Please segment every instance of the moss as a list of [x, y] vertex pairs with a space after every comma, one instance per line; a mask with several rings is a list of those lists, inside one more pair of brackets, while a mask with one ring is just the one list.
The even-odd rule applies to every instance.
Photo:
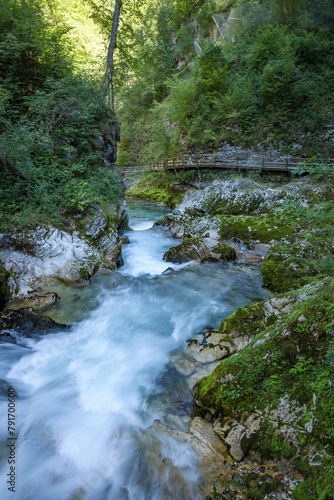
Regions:
[[329, 276], [334, 275], [334, 263], [333, 246], [331, 238], [324, 235], [323, 231], [299, 233], [298, 237], [292, 243], [279, 243], [271, 248], [265, 258], [263, 266], [261, 270], [265, 285], [273, 291], [284, 292], [300, 287], [310, 282], [314, 277]]
[[[254, 341], [235, 355], [223, 360], [211, 375], [200, 380], [196, 385], [194, 391], [195, 398], [205, 409], [209, 409], [218, 417], [232, 416], [238, 420], [246, 411], [248, 415], [256, 410], [263, 415], [260, 434], [253, 446], [260, 452], [263, 458], [274, 457], [292, 458], [296, 455], [296, 448], [287, 438], [287, 430], [280, 430], [280, 420], [275, 422], [264, 415], [269, 415], [269, 410], [275, 410], [282, 398], [288, 398], [284, 404], [287, 409], [291, 403], [292, 420], [287, 424], [300, 438], [296, 464], [301, 468], [306, 477], [306, 483], [298, 487], [296, 497], [302, 500], [308, 498], [332, 499], [332, 486], [330, 480], [333, 476], [334, 458], [334, 392], [332, 388], [334, 373], [334, 365], [330, 365], [331, 347], [334, 336], [334, 279], [326, 278], [313, 287], [308, 287], [290, 294], [290, 302], [291, 308], [273, 323], [269, 324], [264, 321], [259, 304], [240, 309], [221, 324], [224, 331], [241, 330], [243, 334], [251, 335], [258, 331]], [[320, 457], [324, 455], [321, 450], [326, 450], [326, 457], [320, 459], [321, 465], [314, 467], [309, 465], [310, 460], [307, 455], [309, 449], [320, 450]]]
[[247, 498], [251, 500], [262, 500], [267, 495], [276, 491], [279, 484], [278, 480], [274, 479], [268, 474], [261, 475], [253, 472], [248, 475], [246, 480], [248, 484], [249, 490], [247, 493]]
[[262, 303], [255, 303], [242, 308], [238, 308], [233, 314], [226, 319], [222, 321], [220, 328], [224, 333], [228, 334], [235, 330], [241, 335], [243, 334], [252, 335], [260, 332], [264, 327], [264, 322], [265, 316]]
[[311, 499], [326, 500], [332, 500], [334, 497], [334, 485], [333, 481], [334, 473], [334, 458], [332, 455], [324, 454], [319, 455], [316, 465], [310, 465], [309, 460], [307, 460], [307, 456], [305, 455], [299, 457], [294, 460], [294, 464], [300, 469], [306, 478], [305, 482], [299, 484], [293, 492], [294, 497], [297, 500], [307, 500]]
[[238, 239], [248, 243], [255, 241], [259, 241], [262, 243], [268, 243], [273, 240], [279, 241], [283, 238], [287, 238], [291, 235], [292, 231], [291, 223], [281, 214], [274, 214], [269, 214], [253, 216], [241, 216], [243, 215], [235, 216], [230, 215], [218, 216], [220, 223], [220, 236], [222, 240], [231, 239]]
[[134, 183], [127, 193], [127, 195], [143, 199], [146, 199], [164, 204], [172, 208], [179, 204], [182, 200], [183, 192], [177, 189], [175, 175], [173, 177], [171, 173], [167, 172], [160, 173], [160, 172], [149, 173], [151, 172], [142, 174], [139, 180]]
[[90, 277], [90, 276], [89, 272], [87, 268], [83, 266], [81, 266], [79, 270], [79, 274], [81, 278], [85, 281], [88, 281]]
[[228, 245], [224, 243], [221, 243], [212, 250], [216, 253], [220, 254], [221, 258], [225, 260], [235, 260], [236, 258], [236, 253], [235, 249]]

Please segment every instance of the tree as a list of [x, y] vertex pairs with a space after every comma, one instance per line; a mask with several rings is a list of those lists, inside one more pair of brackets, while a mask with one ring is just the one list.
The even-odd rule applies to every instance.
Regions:
[[111, 32], [110, 40], [107, 57], [107, 68], [106, 81], [104, 87], [106, 95], [109, 102], [109, 94], [111, 88], [112, 98], [112, 107], [114, 110], [114, 103], [113, 92], [112, 79], [114, 67], [114, 52], [116, 45], [118, 28], [120, 15], [122, 4], [122, 0], [116, 0], [113, 18], [113, 22]]

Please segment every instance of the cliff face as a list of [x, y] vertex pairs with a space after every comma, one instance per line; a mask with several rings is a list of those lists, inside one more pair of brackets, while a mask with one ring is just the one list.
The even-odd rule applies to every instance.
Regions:
[[10, 276], [8, 271], [5, 268], [1, 261], [0, 262], [0, 311], [1, 311], [11, 296], [10, 289], [8, 282]]
[[121, 125], [116, 115], [109, 111], [106, 117], [102, 119], [99, 123], [100, 141], [100, 147], [102, 147], [103, 155], [105, 162], [107, 166], [113, 165], [117, 159], [117, 144], [120, 140]]
[[122, 243], [117, 230], [127, 228], [128, 219], [125, 200], [118, 208], [114, 207], [114, 216], [104, 212], [101, 207], [95, 205], [86, 216], [75, 217], [71, 222], [71, 227], [66, 231], [50, 226], [46, 227], [39, 226], [32, 230], [19, 230], [6, 234], [0, 235], [0, 255], [6, 269], [11, 271], [12, 293], [16, 296], [23, 296], [32, 291], [34, 279], [47, 276], [54, 276], [66, 282], [88, 283], [91, 276], [101, 268], [112, 269], [117, 269], [122, 263], [121, 253]]

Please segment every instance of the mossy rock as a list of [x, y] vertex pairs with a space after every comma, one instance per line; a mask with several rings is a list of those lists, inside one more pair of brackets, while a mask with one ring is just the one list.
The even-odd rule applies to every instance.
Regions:
[[259, 241], [262, 243], [269, 243], [273, 240], [279, 241], [283, 238], [289, 238], [293, 230], [289, 221], [285, 220], [283, 214], [269, 214], [253, 216], [232, 215], [216, 216], [220, 221], [220, 236], [222, 240], [231, 239], [239, 239], [246, 243], [250, 243], [254, 241]]
[[[263, 458], [274, 457], [291, 458], [295, 456], [301, 457], [303, 450], [318, 449], [320, 458], [316, 461], [324, 463], [317, 468], [319, 475], [317, 483], [316, 471], [308, 470], [306, 457], [302, 472], [306, 477], [307, 489], [303, 486], [298, 486], [296, 498], [304, 500], [307, 491], [313, 494], [308, 498], [334, 498], [329, 495], [334, 465], [334, 393], [332, 387], [334, 368], [330, 360], [334, 355], [334, 279], [327, 278], [312, 286], [307, 286], [288, 295], [290, 305], [275, 322], [264, 320], [260, 309], [248, 306], [239, 310], [221, 324], [225, 331], [242, 330], [244, 334], [253, 334], [255, 325], [255, 331], [262, 329], [255, 337], [253, 341], [235, 355], [223, 360], [211, 374], [197, 382], [193, 390], [194, 399], [203, 412], [209, 411], [217, 418], [231, 417], [242, 422], [242, 416], [258, 411], [262, 416], [259, 438], [254, 445]], [[280, 404], [289, 415], [285, 428], [280, 432], [283, 417], [278, 410]], [[287, 428], [291, 430], [301, 443], [297, 446], [290, 440]], [[327, 456], [326, 461], [321, 450], [326, 450]], [[275, 413], [278, 417], [273, 417], [271, 412]]]
[[212, 248], [212, 240], [208, 238], [191, 237], [193, 238], [186, 238], [180, 245], [173, 247], [165, 253], [164, 260], [175, 263], [182, 263], [194, 260], [199, 262], [210, 261], [215, 261], [236, 260], [236, 250], [226, 244], [222, 243]]
[[226, 319], [221, 322], [220, 329], [223, 333], [229, 334], [234, 330], [238, 332], [241, 335], [254, 335], [258, 333], [265, 328], [264, 322], [265, 318], [265, 315], [262, 302], [249, 305], [242, 308], [238, 308], [235, 312]]
[[333, 480], [334, 474], [334, 457], [326, 453], [319, 454], [318, 462], [314, 465], [310, 465], [309, 460], [307, 460], [307, 454], [303, 454], [297, 458], [294, 459], [294, 463], [302, 472], [306, 480], [302, 483], [299, 484], [293, 492], [294, 497], [297, 500], [307, 500], [311, 499], [332, 500], [334, 497], [334, 484]]
[[247, 498], [253, 500], [261, 500], [266, 497], [266, 495], [272, 493], [278, 489], [279, 481], [275, 479], [271, 476], [269, 474], [265, 474], [261, 475], [254, 472], [251, 472], [246, 478], [246, 482], [249, 489], [247, 493]]
[[179, 245], [168, 250], [164, 255], [164, 260], [169, 262], [178, 263], [183, 263], [194, 260], [201, 262], [209, 258], [210, 254], [204, 243], [202, 239], [198, 238], [187, 238]]
[[127, 196], [158, 202], [168, 206], [174, 209], [182, 200], [184, 193], [177, 188], [175, 180], [169, 172], [147, 172], [142, 175], [140, 179], [133, 184], [127, 193]]
[[222, 260], [235, 260], [236, 258], [236, 253], [235, 249], [228, 245], [224, 243], [220, 243], [220, 244], [216, 246], [213, 250], [214, 252], [219, 254]]
[[11, 295], [10, 287], [9, 286], [8, 281], [10, 277], [10, 273], [6, 270], [2, 262], [0, 260], [0, 310], [2, 310], [9, 299], [10, 299]]
[[261, 268], [264, 284], [271, 290], [282, 293], [303, 286], [311, 281], [315, 277], [326, 276], [330, 276], [334, 274], [334, 264], [333, 245], [329, 238], [321, 238], [321, 234], [315, 233], [318, 235], [318, 239], [313, 234], [305, 235], [303, 239], [302, 234], [291, 243], [279, 243], [271, 248], [265, 258], [263, 267]]

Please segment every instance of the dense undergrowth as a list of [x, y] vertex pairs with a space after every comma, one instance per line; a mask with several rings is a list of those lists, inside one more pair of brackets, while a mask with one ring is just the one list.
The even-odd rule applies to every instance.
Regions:
[[[119, 166], [145, 164], [191, 149], [215, 148], [223, 141], [243, 145], [272, 144], [296, 155], [326, 157], [333, 154], [333, 76], [334, 20], [328, 0], [290, 2], [286, 0], [280, 3], [275, 1], [249, 2], [214, 0], [194, 2], [160, 2], [158, 8], [150, 1], [140, 21], [138, 29], [134, 28], [135, 45], [130, 77], [127, 84], [119, 87], [118, 96], [123, 127], [119, 159]], [[225, 32], [226, 42], [215, 29], [211, 14], [217, 15]], [[235, 10], [234, 20], [224, 24], [223, 14], [235, 7], [240, 10]], [[194, 49], [195, 39], [203, 51], [196, 55]], [[143, 45], [143, 25], [146, 39]]]
[[61, 227], [65, 219], [86, 211], [94, 202], [107, 208], [118, 203], [121, 192], [118, 178], [104, 165], [103, 152], [116, 144], [118, 125], [115, 117], [105, 104], [105, 98], [101, 90], [101, 75], [96, 68], [82, 68], [76, 59], [78, 49], [71, 38], [71, 28], [64, 22], [61, 14], [57, 15], [41, 1], [29, 1], [3, 0], [0, 7], [0, 163], [1, 177], [0, 226], [5, 231], [18, 227], [32, 227], [39, 223], [52, 223]]

